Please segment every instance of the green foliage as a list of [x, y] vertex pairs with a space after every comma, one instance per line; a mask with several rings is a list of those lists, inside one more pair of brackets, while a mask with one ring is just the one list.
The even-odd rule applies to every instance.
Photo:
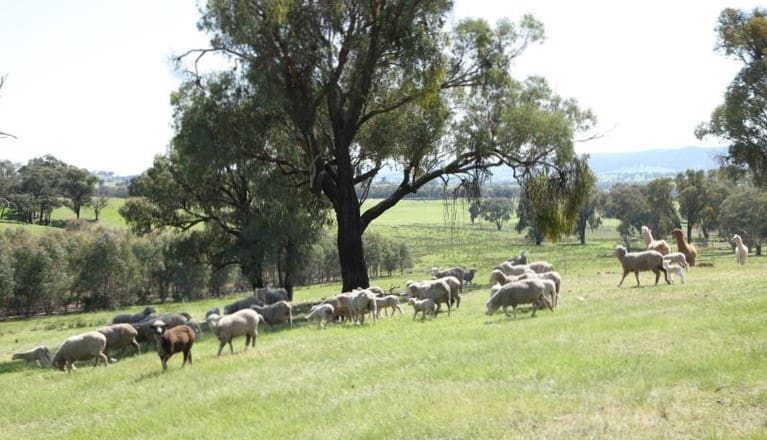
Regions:
[[495, 224], [498, 231], [501, 231], [504, 223], [512, 218], [514, 200], [510, 199], [494, 198], [492, 199], [487, 199], [482, 201], [481, 206], [481, 215], [484, 220]]
[[754, 245], [760, 247], [767, 235], [767, 226], [764, 221], [767, 210], [767, 193], [760, 189], [752, 186], [746, 186], [737, 189], [722, 202], [718, 218], [721, 234], [728, 238], [737, 232], [749, 246]]
[[757, 185], [767, 185], [767, 125], [764, 120], [764, 109], [767, 104], [767, 65], [764, 58], [767, 47], [767, 11], [761, 8], [754, 9], [751, 13], [729, 8], [722, 11], [717, 28], [717, 48], [726, 55], [735, 57], [744, 64], [726, 90], [724, 102], [713, 111], [709, 122], [701, 124], [696, 130], [696, 135], [700, 138], [711, 135], [727, 140], [730, 144], [725, 161], [727, 165], [740, 169], [747, 169]]

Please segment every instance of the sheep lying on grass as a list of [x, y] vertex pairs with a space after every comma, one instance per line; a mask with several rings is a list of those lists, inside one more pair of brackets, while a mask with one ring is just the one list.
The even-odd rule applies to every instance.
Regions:
[[646, 245], [648, 250], [653, 250], [657, 251], [663, 255], [670, 253], [670, 248], [668, 244], [665, 240], [656, 240], [653, 238], [651, 230], [646, 226], [641, 226], [640, 234]]
[[94, 368], [98, 365], [101, 360], [106, 368], [108, 360], [104, 352], [106, 347], [106, 337], [101, 333], [97, 331], [91, 331], [81, 334], [72, 336], [66, 339], [61, 345], [55, 354], [51, 362], [54, 367], [62, 371], [70, 372], [75, 369], [74, 362], [94, 359]]
[[546, 283], [538, 279], [529, 279], [510, 283], [497, 287], [493, 287], [494, 292], [486, 304], [487, 308], [486, 315], [493, 315], [500, 307], [506, 316], [509, 316], [507, 309], [508, 306], [512, 306], [514, 319], [516, 319], [516, 307], [521, 304], [532, 304], [532, 317], [534, 317], [538, 307], [546, 306], [553, 311], [552, 305], [547, 295], [547, 292], [553, 292], [553, 282], [546, 280]]
[[12, 360], [20, 359], [24, 361], [25, 366], [29, 365], [31, 362], [35, 362], [38, 367], [45, 365], [50, 365], [52, 362], [50, 351], [48, 347], [44, 345], [42, 345], [23, 352], [13, 353]]
[[664, 267], [669, 275], [669, 279], [673, 280], [673, 276], [670, 275], [676, 275], [680, 278], [683, 285], [686, 281], [685, 269], [680, 266], [675, 264], [671, 264], [669, 261], [664, 259], [663, 263]]
[[288, 301], [281, 300], [269, 305], [263, 306], [252, 305], [251, 308], [260, 314], [265, 322], [271, 328], [276, 324], [280, 324], [287, 323], [291, 329], [293, 327], [292, 310], [292, 306]]
[[242, 336], [246, 337], [244, 352], [247, 351], [248, 345], [255, 347], [258, 330], [258, 326], [262, 318], [255, 310], [249, 309], [244, 309], [223, 317], [213, 314], [208, 317], [208, 324], [218, 339], [220, 343], [217, 356], [220, 356], [225, 345], [229, 343], [230, 349], [230, 353], [233, 354], [232, 338]]
[[639, 283], [638, 273], [641, 271], [652, 271], [656, 276], [655, 283], [657, 286], [661, 271], [668, 285], [670, 283], [667, 272], [663, 265], [663, 255], [657, 251], [651, 250], [629, 253], [624, 246], [617, 246], [613, 254], [620, 261], [623, 268], [623, 275], [618, 285], [619, 288], [628, 274], [634, 271], [638, 287]]
[[167, 370], [167, 362], [173, 354], [183, 352], [183, 357], [182, 367], [188, 362], [192, 365], [192, 354], [191, 350], [196, 338], [194, 331], [189, 327], [185, 325], [181, 325], [171, 328], [162, 320], [156, 320], [151, 326], [154, 330], [154, 335], [156, 343], [157, 351], [161, 361], [163, 371]]
[[323, 329], [326, 327], [327, 323], [332, 321], [334, 317], [334, 307], [330, 304], [324, 303], [312, 307], [310, 311], [304, 318], [310, 322], [314, 320], [318, 321], [319, 327]]
[[422, 322], [428, 313], [432, 318], [436, 318], [437, 307], [436, 303], [432, 299], [428, 298], [423, 299], [409, 298], [408, 302], [414, 309], [414, 314], [413, 318], [415, 321], [418, 312], [422, 312]]
[[731, 240], [731, 242], [735, 244], [735, 250], [736, 260], [737, 264], [741, 265], [741, 266], [746, 264], [746, 260], [748, 255], [748, 248], [743, 242], [742, 238], [738, 234], [734, 234]]
[[139, 344], [136, 339], [138, 332], [131, 324], [120, 323], [104, 327], [98, 330], [101, 333], [105, 336], [107, 341], [105, 351], [107, 353], [111, 350], [121, 350], [120, 357], [124, 354], [126, 348], [130, 345], [134, 346], [139, 354], [141, 354], [141, 349]]
[[123, 314], [117, 315], [112, 319], [112, 324], [125, 323], [135, 323], [141, 321], [145, 319], [153, 313], [156, 313], [154, 308], [147, 306], [142, 312], [133, 314]]

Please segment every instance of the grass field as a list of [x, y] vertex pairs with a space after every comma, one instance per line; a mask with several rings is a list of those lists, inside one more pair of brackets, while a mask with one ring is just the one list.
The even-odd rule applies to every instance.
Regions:
[[[130, 356], [104, 369], [83, 364], [73, 373], [25, 367], [21, 361], [10, 361], [10, 353], [44, 343], [54, 349], [65, 337], [107, 324], [116, 312], [77, 314], [0, 323], [0, 387], [8, 397], [0, 408], [0, 438], [164, 438], [195, 437], [343, 439], [372, 438], [496, 439], [501, 438], [723, 438], [767, 438], [767, 302], [764, 259], [751, 256], [746, 267], [737, 267], [728, 247], [715, 243], [699, 249], [704, 266], [690, 269], [686, 284], [652, 286], [653, 274], [641, 273], [639, 288], [631, 275], [619, 289], [620, 265], [610, 252], [619, 240], [611, 223], [594, 232], [585, 247], [572, 240], [536, 247], [528, 244], [507, 225], [500, 233], [488, 224], [471, 225], [458, 217], [454, 227], [445, 222], [440, 202], [404, 202], [371, 226], [372, 231], [409, 240], [417, 261], [412, 272], [372, 281], [383, 287], [402, 286], [406, 279], [426, 279], [429, 267], [462, 264], [478, 268], [477, 286], [464, 292], [460, 308], [433, 320], [413, 321], [411, 309], [403, 304], [403, 314], [363, 325], [338, 324], [323, 331], [298, 321], [295, 329], [261, 329], [256, 348], [243, 353], [244, 339], [235, 340], [235, 353], [216, 357], [217, 341], [207, 333], [194, 345], [194, 364], [181, 369], [181, 356], [174, 355], [165, 374], [154, 351]], [[488, 289], [485, 279], [492, 266], [525, 248], [533, 258], [551, 261], [563, 276], [560, 305], [554, 312], [520, 313], [516, 321], [501, 314], [484, 315]], [[157, 306], [158, 312], [187, 311], [200, 320], [206, 309], [233, 301], [229, 299]], [[337, 284], [297, 289], [296, 300], [317, 299], [337, 291]]]

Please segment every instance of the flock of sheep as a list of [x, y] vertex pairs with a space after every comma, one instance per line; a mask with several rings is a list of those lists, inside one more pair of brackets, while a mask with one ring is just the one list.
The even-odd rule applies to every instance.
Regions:
[[[77, 361], [93, 361], [94, 367], [100, 364], [107, 366], [110, 361], [108, 353], [120, 350], [121, 356], [130, 345], [140, 354], [142, 343], [154, 344], [161, 361], [162, 370], [166, 370], [168, 361], [175, 353], [183, 353], [182, 366], [192, 362], [192, 347], [202, 331], [201, 325], [185, 312], [157, 316], [153, 307], [146, 307], [141, 313], [115, 315], [111, 324], [99, 329], [72, 336], [63, 341], [53, 356], [45, 345], [11, 355], [13, 359], [22, 359], [27, 364], [34, 362], [39, 366], [48, 364], [63, 371], [72, 372]], [[324, 299], [310, 308], [303, 318], [310, 322], [317, 322], [320, 328], [325, 328], [329, 323], [344, 322], [364, 324], [367, 314], [375, 322], [384, 313], [403, 314], [400, 304], [405, 301], [414, 309], [413, 320], [420, 314], [422, 322], [428, 317], [435, 318], [444, 303], [448, 317], [459, 306], [464, 285], [472, 283], [477, 270], [454, 267], [448, 269], [432, 268], [430, 280], [405, 282], [405, 294], [398, 295], [375, 286], [343, 293]], [[540, 307], [554, 310], [559, 300], [562, 278], [547, 261], [528, 261], [527, 251], [523, 252], [501, 263], [490, 272], [490, 297], [486, 303], [486, 315], [492, 315], [500, 309], [508, 316], [507, 308], [511, 307], [515, 319], [518, 305], [530, 305], [533, 318]], [[205, 315], [205, 324], [219, 341], [218, 357], [227, 344], [233, 354], [232, 339], [245, 336], [245, 349], [255, 347], [259, 325], [264, 324], [271, 327], [277, 324], [293, 327], [293, 308], [284, 289], [257, 289], [254, 295], [225, 306], [223, 315], [218, 308], [212, 308]], [[653, 271], [656, 286], [662, 272], [666, 283], [671, 283], [669, 274], [676, 275], [685, 283], [685, 270], [696, 265], [697, 249], [685, 240], [681, 229], [672, 230], [679, 251], [673, 253], [665, 240], [655, 240], [649, 228], [643, 226], [640, 233], [648, 249], [630, 253], [624, 246], [617, 246], [613, 254], [620, 262], [624, 272], [617, 287], [620, 287], [628, 274], [633, 272], [639, 286], [639, 271]], [[731, 239], [735, 246], [737, 264], [744, 265], [748, 251], [740, 236], [736, 235]]]

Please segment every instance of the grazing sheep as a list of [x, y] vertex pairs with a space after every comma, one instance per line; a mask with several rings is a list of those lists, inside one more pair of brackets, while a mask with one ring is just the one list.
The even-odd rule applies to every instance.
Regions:
[[526, 265], [528, 261], [528, 255], [526, 250], [523, 250], [518, 256], [512, 257], [507, 260], [507, 262], [511, 263], [513, 265]]
[[258, 305], [270, 305], [275, 303], [279, 301], [288, 301], [289, 299], [287, 289], [282, 288], [263, 287], [265, 288], [256, 288], [254, 294], [264, 303]]
[[675, 239], [677, 244], [678, 251], [685, 255], [685, 264], [683, 267], [687, 268], [687, 265], [692, 266], [696, 266], [697, 251], [696, 247], [691, 243], [686, 242], [683, 231], [678, 228], [674, 228], [671, 233]]
[[414, 309], [414, 315], [413, 319], [415, 320], [417, 315], [419, 311], [422, 312], [422, 322], [425, 318], [427, 313], [433, 317], [431, 318], [436, 318], [437, 306], [433, 300], [429, 298], [421, 299], [409, 298], [408, 302]]
[[[247, 309], [254, 305], [263, 306], [265, 302], [257, 296], [253, 295], [237, 301], [231, 304], [225, 305], [223, 311], [225, 316], [231, 314], [243, 309]], [[206, 312], [206, 320], [210, 315]], [[220, 312], [215, 314], [220, 315]], [[213, 312], [210, 309], [209, 312]]]
[[737, 265], [738, 264], [742, 266], [746, 264], [746, 260], [749, 252], [748, 248], [743, 242], [742, 238], [738, 234], [734, 234], [730, 241], [735, 244], [735, 252]]
[[352, 292], [348, 305], [351, 317], [353, 322], [357, 322], [360, 324], [364, 324], [365, 315], [371, 312], [375, 324], [378, 314], [375, 294], [366, 290], [360, 290], [362, 291]]
[[248, 345], [255, 347], [258, 330], [258, 325], [262, 318], [260, 314], [254, 310], [250, 309], [244, 309], [223, 317], [213, 314], [208, 317], [208, 322], [213, 332], [219, 340], [220, 344], [217, 356], [220, 356], [224, 346], [228, 343], [230, 347], [230, 353], [233, 354], [232, 339], [239, 336], [245, 336], [246, 339], [244, 351], [247, 351]]
[[684, 253], [680, 252], [671, 252], [668, 254], [663, 256], [664, 261], [671, 263], [676, 264], [684, 268], [688, 268], [687, 258]]
[[76, 369], [73, 362], [95, 359], [94, 368], [98, 365], [99, 361], [103, 361], [105, 368], [108, 364], [108, 359], [104, 352], [106, 347], [107, 341], [105, 335], [97, 331], [91, 331], [81, 334], [72, 336], [66, 339], [61, 345], [53, 357], [51, 362], [54, 367], [62, 371], [70, 372]]
[[664, 259], [663, 263], [664, 267], [669, 274], [669, 278], [673, 281], [673, 276], [670, 276], [675, 274], [680, 278], [683, 285], [686, 281], [685, 269], [681, 266], [676, 264], [670, 264], [670, 262]]
[[29, 365], [33, 360], [39, 368], [44, 365], [50, 365], [52, 362], [50, 351], [48, 347], [44, 345], [42, 345], [26, 351], [14, 353], [12, 355], [12, 360], [23, 359], [25, 366]]
[[461, 267], [454, 267], [447, 269], [440, 269], [432, 273], [432, 277], [435, 279], [445, 278], [451, 276], [459, 281], [459, 291], [462, 291], [464, 275], [465, 275], [465, 269]]
[[516, 276], [521, 275], [525, 273], [535, 273], [527, 264], [523, 265], [513, 265], [508, 262], [503, 262], [493, 270], [500, 270], [507, 276]]
[[376, 297], [376, 306], [378, 313], [378, 318], [380, 318], [380, 313], [383, 309], [387, 317], [388, 315], [387, 309], [390, 308], [392, 309], [392, 316], [394, 315], [395, 311], [399, 311], [402, 316], [402, 311], [399, 305], [400, 300], [398, 296], [394, 295], [388, 295], [383, 297]]
[[334, 318], [334, 307], [330, 304], [324, 303], [326, 304], [319, 304], [312, 307], [310, 312], [304, 317], [309, 321], [317, 320], [320, 328], [324, 329], [328, 323]]
[[538, 274], [538, 277], [543, 280], [547, 280], [553, 282], [555, 290], [551, 300], [553, 308], [557, 306], [561, 287], [561, 276], [558, 272], [554, 271], [551, 271]]
[[553, 311], [552, 305], [547, 295], [547, 292], [553, 292], [553, 282], [547, 280], [529, 279], [506, 284], [494, 289], [495, 291], [486, 304], [487, 308], [486, 315], [492, 315], [501, 307], [506, 316], [509, 316], [507, 309], [508, 306], [512, 306], [514, 319], [516, 319], [516, 307], [521, 304], [532, 304], [532, 317], [534, 317], [538, 307], [546, 306]]
[[127, 346], [131, 345], [135, 347], [139, 355], [141, 354], [141, 349], [139, 344], [136, 339], [138, 332], [131, 324], [119, 323], [104, 327], [98, 330], [101, 333], [106, 337], [107, 344], [106, 342], [105, 354], [112, 350], [121, 350], [120, 356], [122, 357]]
[[509, 277], [499, 268], [496, 268], [491, 271], [489, 278], [489, 283], [491, 286], [495, 284], [499, 284], [501, 285], [505, 284], [510, 281]]
[[657, 285], [661, 271], [668, 285], [670, 283], [667, 272], [663, 265], [663, 256], [659, 251], [650, 250], [628, 253], [624, 246], [617, 246], [613, 254], [619, 259], [623, 268], [623, 275], [618, 285], [620, 287], [628, 273], [634, 272], [637, 282], [637, 286], [639, 286], [638, 272], [643, 271], [652, 271], [656, 276], [655, 284]]
[[328, 304], [332, 306], [334, 310], [334, 315], [333, 320], [336, 321], [341, 321], [341, 322], [350, 318], [349, 310], [347, 306], [347, 302], [341, 297], [346, 298], [346, 294], [343, 293], [338, 295], [326, 298], [322, 300], [321, 304]]
[[130, 324], [141, 321], [145, 319], [153, 313], [156, 313], [155, 309], [149, 306], [147, 306], [142, 312], [133, 314], [124, 314], [116, 315], [113, 319], [111, 324], [126, 323]]
[[442, 302], [446, 303], [448, 310], [448, 316], [450, 316], [452, 304], [452, 290], [445, 280], [441, 279], [430, 280], [419, 282], [409, 280], [405, 284], [407, 290], [410, 296], [420, 299], [432, 299], [437, 306], [438, 311]]
[[192, 365], [192, 354], [191, 350], [196, 338], [194, 331], [189, 327], [185, 325], [181, 325], [171, 328], [163, 321], [158, 319], [151, 326], [154, 330], [154, 335], [158, 354], [161, 361], [163, 371], [167, 370], [167, 363], [174, 353], [183, 352], [183, 358], [182, 367], [188, 362]]
[[657, 251], [663, 255], [670, 253], [670, 248], [668, 244], [665, 240], [655, 240], [652, 235], [651, 230], [646, 226], [642, 226], [641, 229], [640, 234], [646, 245], [648, 250], [653, 250]]
[[291, 330], [293, 326], [292, 311], [292, 306], [289, 302], [281, 300], [272, 304], [264, 306], [258, 306], [254, 305], [250, 307], [263, 317], [265, 324], [266, 322], [272, 328], [275, 324], [288, 323]]

